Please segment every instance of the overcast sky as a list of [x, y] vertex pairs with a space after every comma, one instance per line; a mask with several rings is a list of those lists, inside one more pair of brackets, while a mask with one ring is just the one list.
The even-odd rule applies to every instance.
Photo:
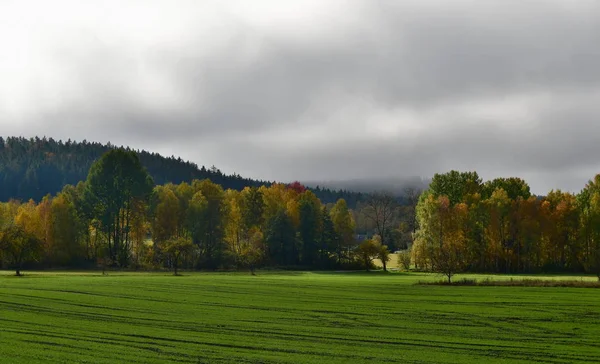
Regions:
[[369, 177], [426, 176], [452, 169], [477, 171], [486, 179], [501, 176], [523, 176], [537, 194], [556, 188], [577, 191], [600, 170], [600, 0], [403, 1], [272, 0], [206, 1], [45, 1], [0, 1], [0, 136], [34, 136], [106, 142], [178, 156], [231, 173], [271, 180], [325, 180]]

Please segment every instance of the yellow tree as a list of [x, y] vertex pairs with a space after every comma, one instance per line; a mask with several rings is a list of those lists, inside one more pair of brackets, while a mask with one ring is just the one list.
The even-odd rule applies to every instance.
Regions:
[[413, 246], [411, 252], [413, 260], [417, 269], [430, 269], [432, 264], [430, 253], [434, 247], [439, 246], [443, 238], [444, 230], [443, 223], [441, 219], [439, 207], [439, 200], [429, 191], [425, 191], [420, 197], [416, 209], [416, 216], [419, 228], [415, 233]]
[[237, 261], [241, 255], [242, 251], [242, 241], [244, 240], [246, 231], [244, 221], [242, 208], [241, 203], [242, 205], [243, 198], [239, 191], [231, 190], [227, 190], [225, 193], [225, 199], [228, 206], [227, 213], [227, 217], [225, 227], [224, 239], [228, 246], [229, 251], [233, 254]]
[[362, 242], [357, 248], [357, 252], [361, 260], [363, 265], [367, 271], [370, 269], [373, 264], [372, 261], [377, 257], [381, 244], [381, 240], [377, 234], [372, 239], [368, 239]]
[[438, 206], [437, 211], [439, 215], [440, 230], [439, 244], [434, 245], [430, 251], [433, 270], [447, 276], [449, 284], [454, 275], [462, 271], [466, 266], [466, 247], [465, 242], [466, 236], [464, 227], [468, 217], [468, 206], [464, 203], [458, 203], [451, 207], [449, 201], [445, 196], [438, 197]]
[[580, 248], [578, 244], [579, 216], [578, 204], [575, 195], [557, 190], [552, 190], [546, 197], [550, 223], [549, 230], [550, 234], [545, 242], [546, 256], [548, 257], [547, 262], [552, 269], [563, 269], [569, 266], [577, 268], [580, 254]]
[[83, 256], [83, 250], [80, 244], [80, 237], [78, 229], [78, 217], [74, 205], [60, 192], [58, 196], [52, 199], [50, 210], [50, 236], [49, 241], [52, 241], [51, 250], [51, 257], [53, 262], [63, 266], [71, 264], [79, 258]]
[[354, 230], [355, 226], [353, 217], [344, 199], [339, 199], [329, 212], [333, 223], [334, 229], [339, 239], [338, 241], [334, 243], [334, 249], [337, 256], [338, 264], [340, 264], [345, 256], [348, 262], [350, 259], [350, 251], [355, 244]]
[[177, 237], [179, 222], [179, 202], [175, 194], [172, 189], [161, 186], [157, 186], [154, 191], [155, 199], [155, 204], [152, 222], [151, 226], [152, 230], [152, 237], [154, 244], [155, 252], [160, 252], [160, 245], [171, 239]]
[[264, 186], [260, 187], [260, 191], [263, 196], [265, 206], [264, 207], [264, 221], [269, 221], [275, 217], [279, 213], [282, 208], [287, 209], [287, 198], [288, 194], [286, 191], [286, 186], [282, 184], [274, 184], [269, 187]]
[[518, 224], [517, 249], [516, 254], [517, 270], [522, 271], [531, 271], [539, 267], [541, 259], [541, 251], [540, 247], [542, 222], [541, 205], [535, 196], [524, 199], [519, 197], [517, 201], [516, 222]]

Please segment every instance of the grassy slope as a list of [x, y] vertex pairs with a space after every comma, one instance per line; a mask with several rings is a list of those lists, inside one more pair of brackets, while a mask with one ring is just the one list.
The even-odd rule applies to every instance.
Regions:
[[265, 273], [255, 277], [242, 274], [195, 274], [179, 277], [156, 274], [113, 274], [104, 277], [96, 274], [31, 274], [23, 278], [8, 277], [8, 272], [0, 272], [0, 358], [9, 363], [50, 362], [126, 363], [321, 363], [326, 362], [349, 363], [444, 363], [467, 362], [505, 363], [532, 362], [563, 363], [600, 362], [600, 290], [569, 288], [471, 287], [413, 286], [415, 280], [439, 278], [414, 274]]

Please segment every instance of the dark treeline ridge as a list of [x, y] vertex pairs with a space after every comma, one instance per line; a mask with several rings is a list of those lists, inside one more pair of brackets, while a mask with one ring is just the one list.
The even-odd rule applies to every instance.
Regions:
[[[115, 145], [84, 141], [78, 142], [69, 140], [65, 142], [48, 138], [0, 137], [0, 201], [8, 201], [9, 199], [41, 201], [44, 196], [57, 194], [66, 185], [74, 185], [85, 180], [92, 163], [109, 150], [116, 149]], [[269, 182], [244, 178], [237, 174], [227, 175], [215, 167], [208, 168], [174, 157], [164, 157], [156, 153], [136, 150], [140, 160], [157, 184], [191, 182], [195, 180], [208, 179], [226, 189], [242, 190], [246, 187], [269, 185]], [[342, 190], [335, 190], [316, 187], [311, 190], [325, 203], [333, 203], [343, 197], [350, 207], [354, 207], [363, 198], [363, 194]]]
[[246, 187], [241, 190], [224, 188], [210, 179], [156, 185], [136, 152], [118, 148], [108, 151], [93, 163], [84, 182], [65, 186], [55, 195], [45, 195], [40, 202], [11, 200], [0, 204], [0, 265], [16, 269], [18, 276], [23, 265], [37, 268], [108, 267], [155, 269], [166, 268], [206, 269], [252, 269], [264, 266], [313, 269], [354, 268], [370, 267], [373, 256], [389, 256], [388, 248], [378, 239], [369, 240], [367, 260], [357, 247], [354, 215], [343, 198], [328, 207], [311, 191], [298, 182], [286, 185], [277, 183]]
[[412, 248], [412, 261], [419, 269], [436, 271], [445, 274], [450, 282], [453, 274], [464, 271], [476, 272], [520, 273], [539, 272], [571, 272], [600, 274], [600, 174], [588, 183], [584, 189], [577, 194], [552, 189], [545, 197], [533, 196], [526, 182], [518, 178], [499, 178], [484, 183], [476, 172], [464, 172], [453, 171], [443, 174], [436, 174], [425, 192], [420, 196], [416, 211], [418, 229], [414, 235], [414, 244]]

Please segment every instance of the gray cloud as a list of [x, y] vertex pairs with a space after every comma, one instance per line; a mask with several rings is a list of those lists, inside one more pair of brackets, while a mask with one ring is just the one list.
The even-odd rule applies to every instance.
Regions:
[[[0, 126], [4, 134], [110, 141], [181, 156], [201, 164], [214, 164], [227, 171], [265, 179], [333, 179], [390, 176], [427, 176], [450, 169], [478, 170], [485, 178], [510, 175], [526, 177], [537, 194], [555, 188], [577, 191], [599, 170], [597, 137], [600, 133], [600, 51], [600, 3], [593, 1], [547, 1], [364, 1], [316, 2], [302, 7], [274, 2], [256, 2], [253, 9], [243, 9], [243, 2], [174, 2], [154, 4], [155, 12], [135, 2], [128, 3], [122, 15], [112, 17], [96, 9], [77, 6], [67, 14], [49, 11], [42, 25], [0, 22], [0, 34], [13, 34], [13, 40], [0, 53], [8, 61], [0, 70], [0, 78], [9, 80], [0, 89]], [[8, 19], [26, 8], [0, 4]], [[113, 12], [120, 12], [117, 2], [107, 5]], [[19, 63], [14, 48], [28, 61]]]

